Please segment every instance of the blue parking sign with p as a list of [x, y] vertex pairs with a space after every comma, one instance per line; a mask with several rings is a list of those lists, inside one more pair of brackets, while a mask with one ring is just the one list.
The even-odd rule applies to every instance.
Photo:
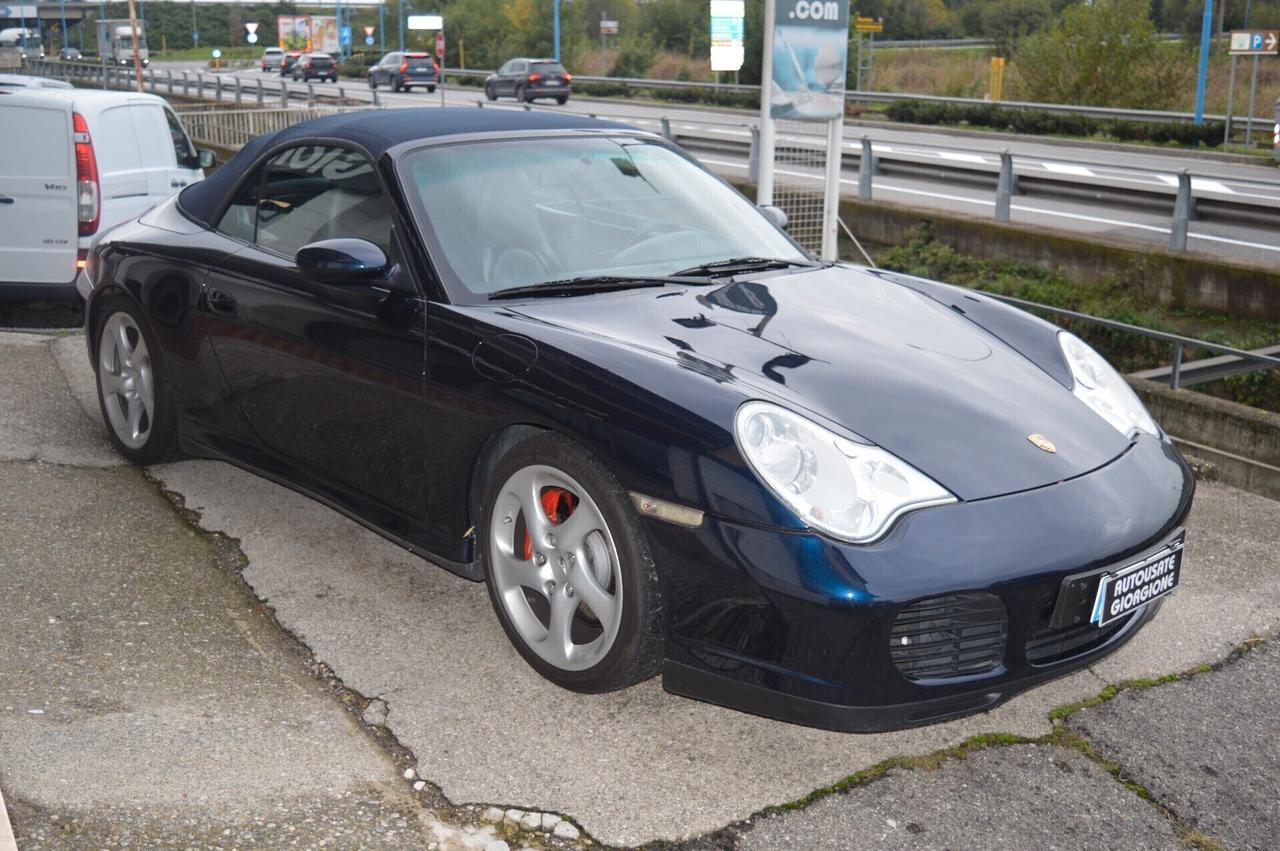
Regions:
[[1252, 41], [1251, 48], [1255, 50], [1261, 50], [1264, 46], [1264, 37], [1263, 33], [1256, 32], [1252, 34]]

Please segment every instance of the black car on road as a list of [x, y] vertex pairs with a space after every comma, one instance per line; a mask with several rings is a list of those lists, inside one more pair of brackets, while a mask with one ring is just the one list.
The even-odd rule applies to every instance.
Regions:
[[552, 59], [516, 58], [505, 63], [497, 72], [485, 80], [485, 96], [492, 101], [503, 96], [511, 96], [522, 102], [530, 102], [538, 98], [554, 98], [558, 104], [564, 105], [570, 97], [572, 76], [558, 61]]
[[426, 52], [390, 52], [369, 69], [368, 80], [370, 89], [376, 89], [381, 85], [389, 86], [393, 91], [407, 91], [413, 86], [425, 86], [428, 92], [434, 92], [439, 82], [439, 66]]
[[281, 58], [278, 66], [281, 76], [289, 76], [294, 66], [303, 54], [300, 50], [287, 50]]
[[315, 79], [332, 82], [337, 82], [338, 77], [336, 61], [327, 53], [310, 53], [302, 55], [294, 65], [291, 72], [293, 80], [306, 82]]

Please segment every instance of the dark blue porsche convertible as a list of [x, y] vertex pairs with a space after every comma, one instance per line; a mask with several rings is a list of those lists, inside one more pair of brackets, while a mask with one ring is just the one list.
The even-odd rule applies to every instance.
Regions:
[[89, 257], [86, 329], [104, 416], [119, 452], [139, 465], [189, 455], [223, 459], [307, 493], [451, 571], [487, 584], [497, 618], [517, 651], [551, 682], [586, 693], [622, 688], [661, 673], [669, 691], [789, 721], [857, 732], [919, 725], [989, 708], [1036, 683], [1093, 662], [1133, 636], [1177, 586], [1193, 483], [1183, 460], [1120, 376], [1080, 339], [980, 294], [938, 283], [809, 257], [763, 212], [664, 139], [625, 126], [569, 116], [487, 110], [407, 109], [329, 116], [256, 139], [208, 179], [102, 238]]

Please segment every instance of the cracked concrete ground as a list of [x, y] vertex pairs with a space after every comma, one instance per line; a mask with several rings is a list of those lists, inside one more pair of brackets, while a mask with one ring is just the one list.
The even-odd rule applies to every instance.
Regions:
[[[243, 577], [283, 624], [350, 687], [386, 702], [386, 725], [417, 758], [418, 770], [454, 802], [564, 812], [602, 841], [619, 844], [696, 836], [807, 794], [889, 758], [933, 753], [985, 732], [1041, 737], [1052, 732], [1049, 709], [1095, 695], [1108, 683], [1175, 672], [1221, 659], [1240, 642], [1275, 628], [1280, 592], [1270, 580], [1280, 562], [1268, 544], [1280, 538], [1280, 504], [1221, 486], [1202, 486], [1190, 524], [1184, 587], [1134, 642], [1097, 666], [1029, 692], [991, 713], [918, 730], [870, 736], [836, 734], [785, 725], [667, 695], [656, 681], [613, 695], [586, 696], [560, 691], [536, 676], [511, 649], [497, 625], [482, 587], [431, 566], [318, 504], [222, 463], [186, 461], [149, 471], [200, 516], [200, 526], [235, 537], [248, 561]], [[1111, 813], [1119, 823], [1112, 846], [1140, 833], [1157, 846], [1169, 838], [1168, 820], [1122, 804], [1133, 794], [1074, 753], [1014, 747], [967, 765], [946, 765], [929, 781], [961, 797], [950, 814], [911, 819], [921, 833], [889, 813], [916, 847], [964, 846], [966, 806], [977, 808], [987, 787], [1007, 786], [1006, 808], [1031, 833], [975, 833], [993, 842], [1024, 846], [1053, 820], [1025, 789], [1038, 787], [1057, 800], [1063, 766], [1075, 770], [1070, 812]], [[97, 406], [81, 341], [72, 336], [51, 345], [82, 408], [96, 416]], [[901, 838], [874, 824], [858, 834], [856, 809], [824, 833], [804, 834], [802, 822], [792, 818], [785, 829], [829, 843], [832, 835], [862, 836], [866, 845], [891, 844]], [[55, 441], [17, 427], [22, 459], [59, 451]], [[870, 784], [881, 796], [916, 796], [904, 772]], [[817, 821], [842, 810], [828, 798], [796, 816]], [[1094, 846], [1088, 825], [1079, 825], [1081, 842], [1064, 833], [1060, 846]], [[738, 834], [732, 830], [696, 843], [736, 844]], [[5, 732], [0, 727], [0, 785], [5, 784]], [[762, 828], [741, 841], [763, 841]]]
[[[320, 680], [308, 673], [303, 655], [237, 577], [238, 552], [191, 528], [139, 470], [120, 465], [100, 426], [78, 406], [55, 361], [53, 346], [84, 361], [82, 342], [3, 333], [0, 344], [0, 533], [0, 584], [4, 588], [0, 649], [0, 781], [20, 848], [357, 846], [372, 847], [483, 847], [493, 830], [468, 833], [441, 822], [412, 794], [391, 760]], [[84, 396], [83, 374], [72, 385]]]

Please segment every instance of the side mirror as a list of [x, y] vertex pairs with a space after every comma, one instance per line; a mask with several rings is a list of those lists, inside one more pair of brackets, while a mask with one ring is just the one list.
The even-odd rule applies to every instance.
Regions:
[[763, 215], [776, 226], [781, 229], [786, 227], [789, 220], [786, 212], [779, 207], [771, 205], [760, 205], [758, 208]]
[[338, 238], [319, 241], [303, 246], [295, 255], [295, 263], [302, 273], [312, 279], [325, 284], [353, 284], [371, 282], [385, 276], [388, 264], [387, 257], [381, 248], [367, 240], [355, 238]]
[[198, 149], [197, 154], [198, 165], [202, 169], [208, 169], [212, 168], [216, 165], [217, 161], [216, 155], [214, 151], [207, 149]]

